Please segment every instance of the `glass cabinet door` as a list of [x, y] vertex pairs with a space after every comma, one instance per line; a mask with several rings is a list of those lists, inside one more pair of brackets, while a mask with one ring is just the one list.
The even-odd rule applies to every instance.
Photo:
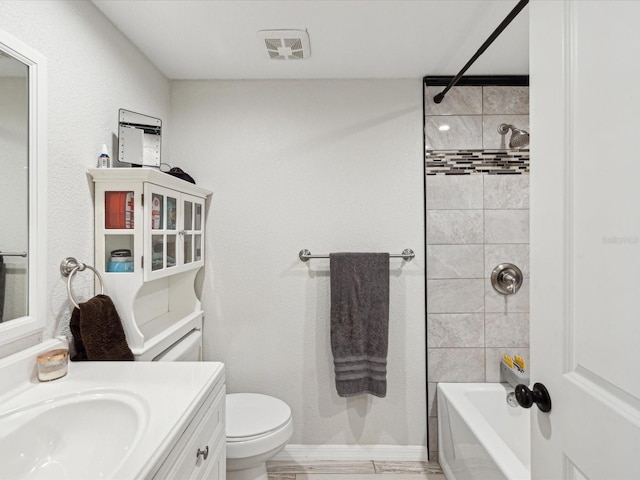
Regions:
[[166, 200], [167, 211], [166, 230], [166, 268], [172, 268], [177, 266], [177, 238], [178, 234], [177, 225], [177, 212], [178, 202], [177, 195], [167, 195]]
[[194, 213], [194, 261], [198, 262], [203, 260], [202, 253], [202, 241], [203, 231], [202, 224], [204, 209], [204, 204], [201, 202], [199, 202], [194, 205], [195, 210]]
[[[145, 278], [149, 280], [192, 268], [202, 266], [203, 259], [204, 199], [182, 193], [147, 183], [145, 187], [145, 222], [148, 228], [144, 259], [145, 269]], [[150, 199], [147, 205], [146, 198]]]
[[187, 264], [191, 263], [193, 261], [192, 252], [192, 241], [193, 235], [192, 231], [193, 223], [193, 201], [184, 200], [184, 227], [183, 225], [184, 233], [184, 263]]
[[196, 264], [203, 261], [202, 247], [204, 203], [203, 199], [187, 195], [183, 195], [183, 210], [184, 214], [183, 221], [183, 226], [184, 236], [183, 243], [184, 265]]
[[179, 238], [178, 222], [180, 194], [172, 190], [145, 183], [145, 199], [150, 199], [149, 203], [145, 202], [145, 222], [148, 222], [149, 233], [145, 255], [145, 276], [152, 278], [159, 278], [169, 273], [179, 265]]
[[160, 270], [166, 267], [164, 261], [165, 253], [165, 246], [164, 223], [166, 207], [165, 206], [165, 196], [158, 193], [151, 193], [151, 227], [152, 231], [151, 268], [152, 271]]

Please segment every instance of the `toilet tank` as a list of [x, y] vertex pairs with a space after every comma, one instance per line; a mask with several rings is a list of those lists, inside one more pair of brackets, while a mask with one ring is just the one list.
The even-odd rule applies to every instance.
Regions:
[[202, 335], [200, 330], [193, 330], [173, 344], [153, 359], [153, 361], [201, 361], [201, 353]]

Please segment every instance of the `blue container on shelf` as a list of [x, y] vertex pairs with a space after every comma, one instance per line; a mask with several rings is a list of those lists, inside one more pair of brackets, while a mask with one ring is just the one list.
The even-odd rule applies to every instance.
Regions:
[[127, 249], [119, 249], [111, 252], [111, 256], [107, 266], [107, 272], [122, 272], [129, 273], [134, 271], [134, 267], [133, 258], [131, 255], [131, 251]]

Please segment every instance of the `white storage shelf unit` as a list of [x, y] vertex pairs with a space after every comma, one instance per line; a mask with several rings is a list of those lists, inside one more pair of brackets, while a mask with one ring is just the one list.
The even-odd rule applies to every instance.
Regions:
[[106, 168], [89, 170], [95, 184], [95, 267], [104, 278], [106, 294], [112, 298], [121, 317], [129, 345], [137, 360], [151, 360], [180, 338], [193, 330], [202, 328], [203, 312], [195, 291], [194, 282], [198, 271], [204, 264], [205, 202], [211, 191], [151, 168]]

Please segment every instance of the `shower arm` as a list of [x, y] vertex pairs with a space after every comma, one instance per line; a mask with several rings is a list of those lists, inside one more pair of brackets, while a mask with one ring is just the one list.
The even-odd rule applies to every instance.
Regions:
[[484, 52], [502, 32], [529, 2], [529, 0], [520, 0], [518, 3], [507, 16], [482, 45], [474, 55], [460, 71], [450, 82], [443, 91], [437, 94], [433, 99], [436, 104], [441, 103], [447, 93], [452, 87], [456, 85], [459, 80], [471, 66]]

